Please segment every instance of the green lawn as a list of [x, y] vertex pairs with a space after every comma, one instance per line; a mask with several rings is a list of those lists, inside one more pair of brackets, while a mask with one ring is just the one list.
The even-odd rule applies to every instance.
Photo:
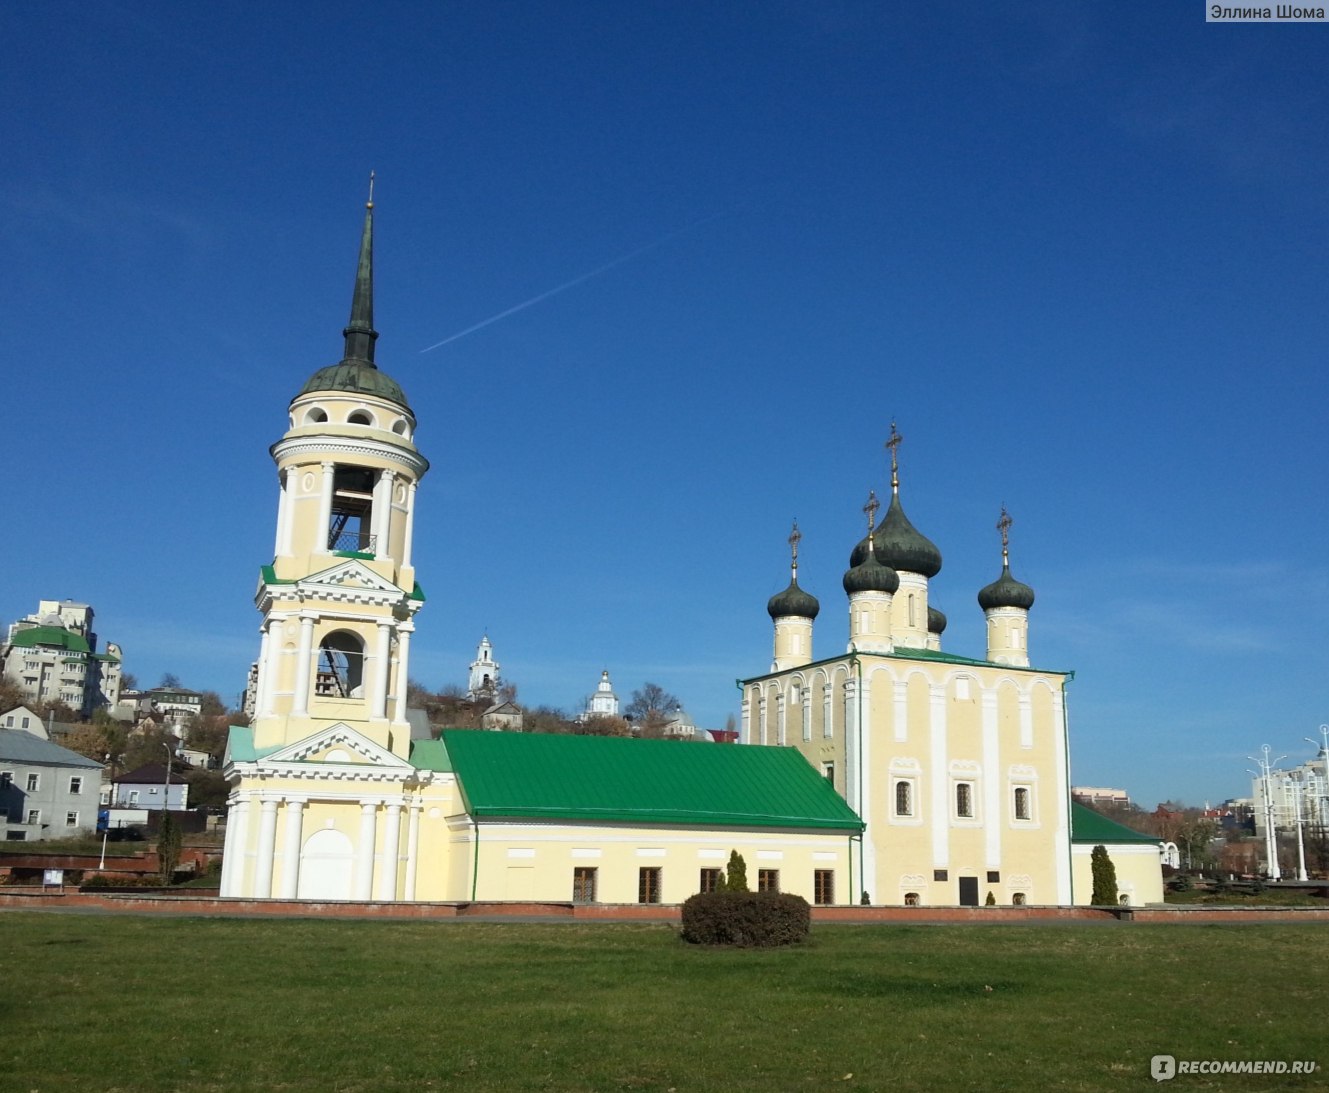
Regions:
[[[258, 1090], [379, 1093], [392, 1090], [616, 1090], [705, 1091], [1157, 1088], [1147, 1074], [1156, 1052], [1197, 1059], [1316, 1059], [1329, 1068], [1322, 1003], [1329, 966], [1329, 932], [1315, 925], [1221, 926], [1094, 925], [817, 927], [811, 945], [780, 951], [705, 950], [684, 945], [670, 926], [340, 922], [0, 913], [0, 973], [5, 981], [0, 1090], [55, 1091]], [[1170, 1089], [1298, 1088], [1295, 1078], [1179, 1076]], [[1324, 1073], [1300, 1081], [1303, 1088], [1321, 1086]]]

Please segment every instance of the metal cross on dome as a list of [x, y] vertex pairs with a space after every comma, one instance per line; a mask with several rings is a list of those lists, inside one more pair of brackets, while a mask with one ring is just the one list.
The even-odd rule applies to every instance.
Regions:
[[893, 420], [890, 427], [890, 437], [884, 446], [890, 451], [891, 465], [892, 489], [898, 489], [898, 450], [903, 438], [897, 428], [896, 424]]
[[868, 532], [870, 536], [876, 524], [876, 515], [880, 508], [880, 504], [875, 494], [875, 490], [870, 489], [867, 503], [863, 506], [862, 510], [867, 517], [868, 521]]

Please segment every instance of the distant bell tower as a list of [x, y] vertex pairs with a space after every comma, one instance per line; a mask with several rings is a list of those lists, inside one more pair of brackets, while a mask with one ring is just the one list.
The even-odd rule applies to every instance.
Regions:
[[424, 601], [411, 559], [417, 485], [429, 466], [412, 441], [417, 422], [400, 386], [374, 364], [372, 176], [342, 360], [313, 374], [289, 405], [289, 430], [270, 450], [278, 469], [279, 493], [273, 563], [263, 566], [255, 600], [263, 615], [261, 647], [255, 682], [254, 745], [259, 750], [294, 744], [330, 724], [343, 723], [404, 759], [408, 755], [410, 731], [406, 716], [409, 646], [414, 616]]
[[499, 681], [499, 665], [493, 658], [493, 648], [486, 632], [477, 647], [476, 658], [470, 666], [467, 695], [468, 700], [474, 701], [480, 698], [492, 698], [496, 695]]

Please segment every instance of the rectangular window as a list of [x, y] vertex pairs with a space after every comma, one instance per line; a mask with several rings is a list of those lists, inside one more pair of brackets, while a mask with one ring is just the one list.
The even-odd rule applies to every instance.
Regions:
[[825, 779], [833, 784], [835, 780], [835, 763], [832, 761], [824, 761], [822, 764], [822, 773]]
[[832, 904], [834, 900], [834, 871], [826, 869], [814, 870], [814, 903], [819, 904]]
[[573, 890], [573, 901], [579, 903], [590, 903], [596, 901], [597, 875], [597, 867], [574, 867]]
[[65, 823], [66, 827], [76, 828], [78, 825], [78, 812], [74, 811], [68, 811], [66, 815]]
[[29, 825], [40, 825], [40, 810], [36, 809], [30, 809], [26, 815], [26, 823]]
[[12, 784], [13, 774], [11, 771], [0, 771], [0, 789], [6, 788]]
[[955, 805], [957, 818], [973, 818], [974, 812], [973, 785], [966, 782], [956, 783], [955, 792]]
[[661, 902], [661, 869], [657, 867], [641, 867], [639, 871], [638, 903], [655, 904]]
[[70, 776], [69, 793], [73, 795], [81, 794], [82, 790], [83, 781], [82, 777], [76, 776]]
[[30, 725], [30, 718], [27, 716], [23, 716], [21, 720], [21, 724], [23, 729], [28, 729]]
[[27, 792], [34, 792], [38, 791], [40, 782], [40, 776], [36, 773], [28, 773], [26, 783]]
[[129, 794], [128, 805], [132, 807], [136, 806], [139, 801], [140, 794], [138, 790], [132, 790]]
[[758, 892], [779, 892], [779, 870], [773, 869], [758, 869]]
[[992, 871], [990, 870], [986, 872], [986, 879], [987, 883], [1000, 883], [1000, 871]]
[[717, 868], [702, 868], [700, 871], [699, 884], [699, 893], [708, 893], [715, 892], [718, 888], [721, 875], [721, 870]]
[[913, 815], [913, 787], [911, 782], [907, 780], [898, 780], [895, 785], [895, 815], [902, 817], [908, 817]]
[[1032, 819], [1030, 796], [1030, 790], [1026, 787], [1015, 787], [1014, 792], [1014, 812], [1016, 820], [1028, 820]]
[[948, 869], [934, 869], [934, 882], [946, 882], [948, 879]]

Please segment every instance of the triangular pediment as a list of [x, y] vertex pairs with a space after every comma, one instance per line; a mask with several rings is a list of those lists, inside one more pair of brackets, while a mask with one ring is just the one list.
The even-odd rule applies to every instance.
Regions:
[[340, 591], [359, 590], [405, 596], [405, 591], [377, 573], [358, 559], [347, 559], [334, 566], [304, 578], [297, 583], [301, 589], [334, 589]]
[[296, 763], [348, 764], [409, 771], [414, 769], [408, 762], [344, 723], [339, 723], [327, 727], [297, 742], [268, 755], [259, 761], [260, 766]]

